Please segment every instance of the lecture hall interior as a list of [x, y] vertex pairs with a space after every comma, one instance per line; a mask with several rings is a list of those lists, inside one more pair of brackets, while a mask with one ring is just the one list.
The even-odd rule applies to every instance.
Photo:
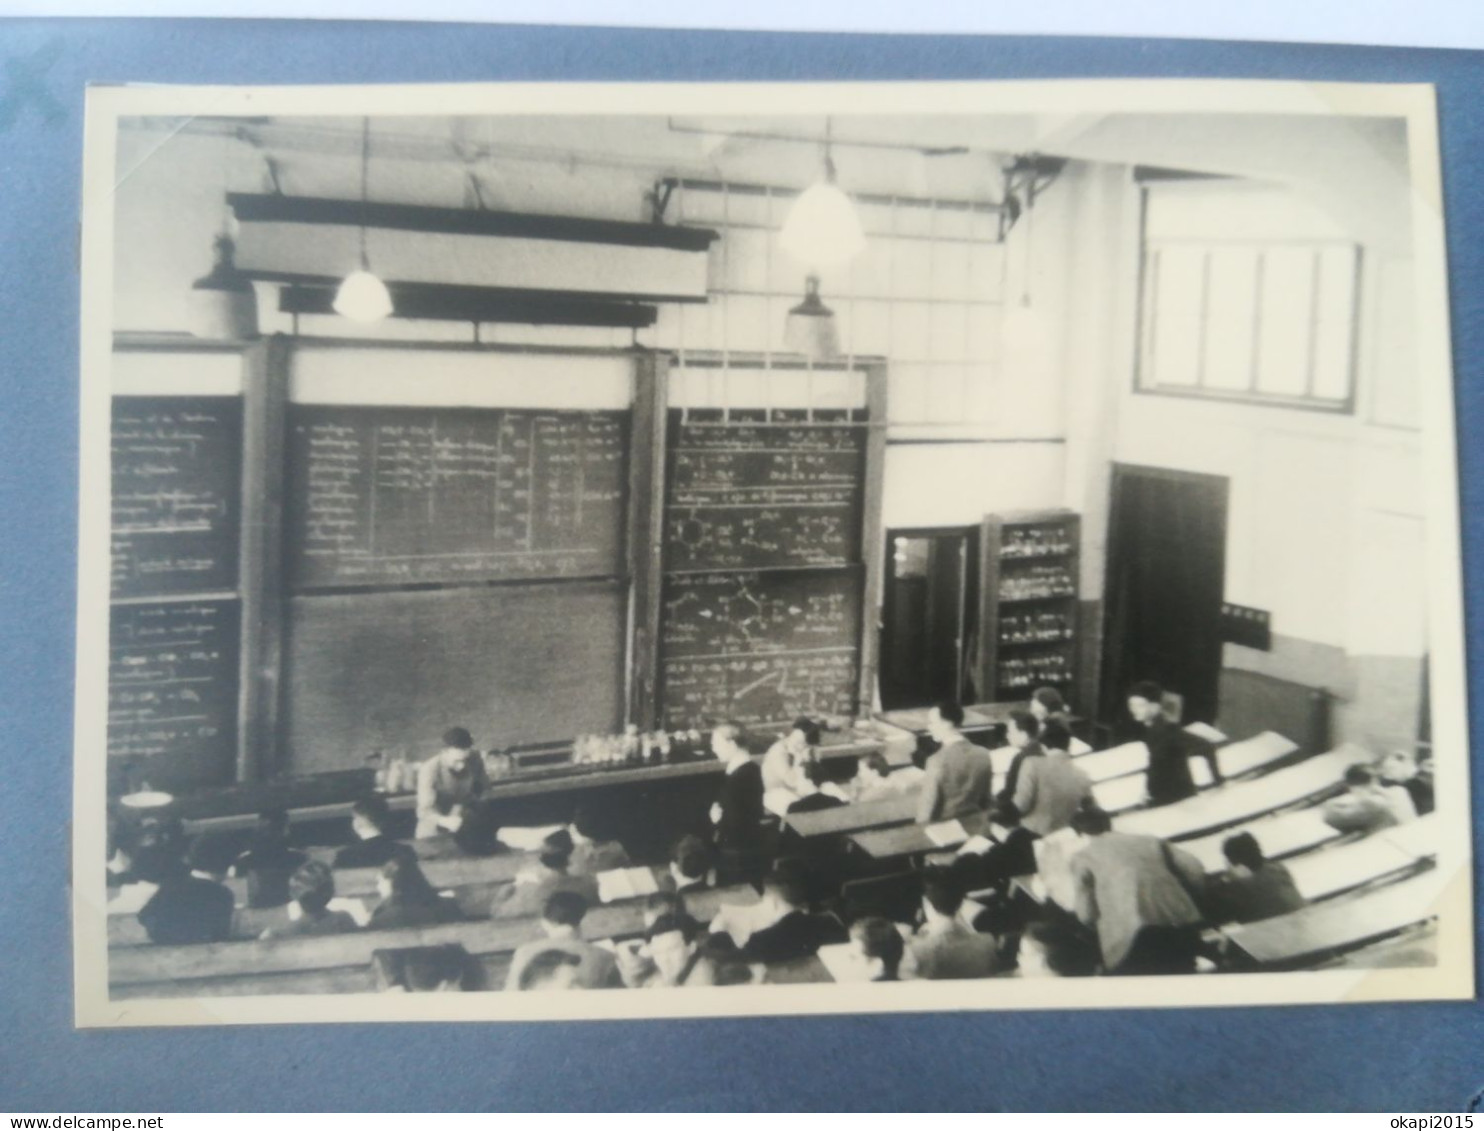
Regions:
[[550, 115], [122, 118], [117, 131], [111, 369], [111, 554], [107, 747], [109, 992], [114, 999], [465, 989], [631, 989], [733, 984], [1273, 972], [1431, 965], [1436, 959], [1433, 766], [1428, 703], [1422, 407], [1416, 374], [1409, 146], [1400, 118], [1190, 113], [855, 115]]

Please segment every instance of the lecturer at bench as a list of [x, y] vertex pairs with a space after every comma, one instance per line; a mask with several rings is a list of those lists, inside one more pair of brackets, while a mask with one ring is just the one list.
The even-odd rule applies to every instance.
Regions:
[[452, 727], [443, 734], [443, 749], [420, 765], [417, 777], [416, 838], [430, 838], [445, 832], [457, 832], [470, 805], [484, 795], [489, 783], [483, 763], [474, 750], [472, 737], [464, 727]]
[[991, 794], [992, 770], [988, 752], [970, 743], [959, 731], [965, 717], [962, 707], [954, 702], [945, 702], [931, 709], [928, 716], [928, 732], [941, 748], [927, 760], [916, 816], [918, 824], [947, 820], [988, 809]]

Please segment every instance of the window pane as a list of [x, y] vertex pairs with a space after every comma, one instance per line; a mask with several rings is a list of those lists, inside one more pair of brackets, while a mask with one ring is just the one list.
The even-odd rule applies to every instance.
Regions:
[[1272, 395], [1303, 396], [1308, 386], [1311, 320], [1313, 310], [1314, 254], [1310, 248], [1274, 247], [1265, 256], [1261, 316], [1258, 391]]
[[1203, 385], [1208, 388], [1223, 390], [1247, 390], [1251, 381], [1256, 313], [1257, 251], [1245, 248], [1221, 248], [1212, 251], [1210, 259]]
[[1351, 393], [1351, 328], [1349, 322], [1321, 321], [1316, 328], [1313, 395], [1318, 398], [1338, 401], [1345, 400]]
[[1154, 384], [1162, 386], [1196, 387], [1199, 370], [1201, 321], [1194, 317], [1171, 317], [1162, 312], [1154, 327], [1153, 337], [1152, 378]]
[[1204, 286], [1206, 253], [1203, 248], [1169, 246], [1160, 248], [1150, 264], [1149, 283], [1153, 293], [1147, 372], [1153, 384], [1193, 388], [1198, 382], [1201, 333], [1201, 294]]

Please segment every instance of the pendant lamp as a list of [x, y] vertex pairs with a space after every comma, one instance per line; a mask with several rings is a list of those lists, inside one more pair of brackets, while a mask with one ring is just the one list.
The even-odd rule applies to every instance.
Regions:
[[191, 303], [195, 331], [199, 337], [220, 340], [248, 340], [258, 337], [256, 294], [249, 278], [234, 263], [235, 245], [230, 237], [224, 234], [217, 237], [214, 246], [215, 259], [211, 272], [192, 283]]
[[793, 204], [779, 234], [779, 242], [784, 251], [810, 270], [840, 266], [858, 256], [865, 248], [864, 233], [854, 204], [836, 183], [836, 172], [830, 149], [830, 124], [827, 118], [824, 158], [824, 179], [805, 190]]
[[[363, 215], [360, 230], [360, 267], [346, 276], [340, 285], [333, 303], [333, 309], [342, 316], [354, 321], [367, 324], [381, 321], [393, 312], [393, 302], [385, 285], [370, 269], [367, 247], [367, 228]], [[363, 120], [361, 198], [363, 209], [368, 199], [369, 144], [369, 116]]]
[[840, 343], [838, 327], [834, 313], [820, 298], [818, 276], [811, 275], [807, 278], [805, 299], [789, 311], [784, 332], [784, 340], [787, 347], [811, 360], [825, 360], [839, 357]]

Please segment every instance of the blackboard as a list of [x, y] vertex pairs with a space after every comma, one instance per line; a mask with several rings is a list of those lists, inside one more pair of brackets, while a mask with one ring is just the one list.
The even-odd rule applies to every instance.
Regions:
[[627, 413], [456, 409], [293, 406], [291, 413], [287, 478], [289, 572], [294, 588], [549, 577], [615, 576], [623, 573]]
[[240, 612], [236, 600], [189, 600], [115, 605], [111, 608], [108, 737], [108, 757], [127, 761], [140, 781], [174, 792], [186, 787], [226, 784], [235, 774]]
[[284, 748], [294, 774], [358, 768], [377, 749], [389, 756], [423, 757], [435, 752], [442, 731], [453, 724], [468, 728], [481, 749], [520, 743], [565, 742], [580, 733], [610, 733], [623, 727], [626, 591], [620, 583], [583, 581], [393, 592], [360, 592], [295, 596], [288, 603]]
[[128, 397], [113, 398], [111, 427], [112, 483], [111, 514], [112, 592], [115, 597], [160, 596], [229, 591], [237, 586], [241, 486], [241, 403], [236, 397]]
[[702, 727], [727, 719], [750, 724], [782, 721], [798, 715], [850, 715], [855, 713], [861, 578], [855, 569], [781, 572], [735, 571], [672, 575], [666, 579], [661, 614], [661, 636], [664, 719], [668, 729]]
[[836, 565], [859, 561], [866, 429], [850, 423], [774, 425], [755, 423], [688, 423], [672, 412], [665, 512], [667, 570]]

